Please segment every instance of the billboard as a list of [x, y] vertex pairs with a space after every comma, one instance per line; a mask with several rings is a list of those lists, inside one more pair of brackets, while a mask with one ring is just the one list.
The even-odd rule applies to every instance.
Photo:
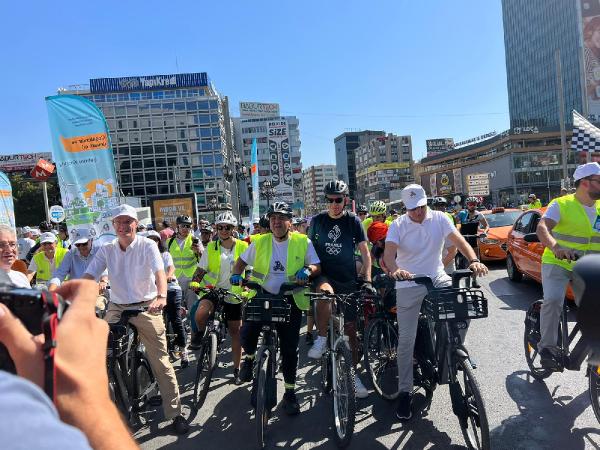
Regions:
[[433, 156], [441, 153], [445, 152], [454, 148], [454, 142], [453, 138], [440, 138], [436, 139], [430, 139], [426, 140], [427, 157]]
[[405, 169], [410, 167], [410, 162], [403, 162], [381, 163], [372, 165], [367, 168], [360, 171], [357, 171], [356, 176], [362, 176], [367, 175], [374, 172], [384, 170]]
[[50, 160], [52, 159], [52, 153], [48, 152], [41, 152], [39, 153], [30, 153], [6, 155], [0, 155], [0, 171], [7, 173], [19, 171], [29, 171], [35, 167], [37, 162], [39, 159]]
[[186, 215], [195, 220], [197, 208], [196, 194], [175, 194], [175, 195], [156, 197], [150, 197], [150, 203], [152, 218], [155, 224], [166, 221], [170, 224], [175, 224], [177, 216]]
[[471, 174], [467, 175], [468, 194], [474, 196], [481, 196], [485, 197], [490, 195], [489, 177], [489, 173], [479, 173], [475, 174]]
[[240, 102], [239, 106], [240, 112], [240, 116], [243, 120], [245, 118], [260, 117], [280, 117], [279, 104], [277, 103], [271, 103], [249, 102]]
[[588, 113], [594, 122], [600, 119], [600, 5], [598, 1], [584, 0], [580, 0], [581, 19], [583, 56], [585, 75], [585, 89], [588, 107]]
[[118, 92], [143, 91], [169, 88], [167, 89], [186, 87], [203, 87], [208, 86], [208, 77], [206, 72], [198, 73], [173, 74], [163, 75], [136, 76], [113, 78], [99, 78], [90, 80], [90, 93]]
[[281, 119], [267, 122], [267, 133], [270, 168], [270, 179], [275, 191], [274, 201], [283, 201], [292, 204], [294, 201], [294, 196], [291, 161], [291, 150], [289, 140], [289, 130], [287, 120]]

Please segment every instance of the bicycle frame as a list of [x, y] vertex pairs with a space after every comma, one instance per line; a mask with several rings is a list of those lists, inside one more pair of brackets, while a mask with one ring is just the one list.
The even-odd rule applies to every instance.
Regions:
[[563, 312], [561, 318], [561, 345], [563, 350], [562, 359], [562, 365], [569, 370], [579, 370], [581, 366], [586, 359], [590, 352], [590, 346], [582, 335], [579, 340], [572, 350], [570, 350], [570, 346], [579, 332], [580, 328], [579, 324], [575, 324], [575, 325], [569, 334], [568, 329], [568, 322], [567, 318], [568, 308], [565, 302], [563, 305]]

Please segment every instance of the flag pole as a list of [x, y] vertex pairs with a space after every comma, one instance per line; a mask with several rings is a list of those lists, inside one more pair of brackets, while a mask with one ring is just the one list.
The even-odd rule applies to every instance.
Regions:
[[47, 188], [47, 183], [45, 180], [43, 183], [42, 181], [42, 186], [44, 205], [45, 207], [46, 221], [50, 222], [49, 210], [49, 206]]
[[561, 139], [561, 147], [564, 185], [567, 186], [568, 182], [568, 164], [567, 159], [568, 157], [566, 145], [565, 117], [564, 102], [564, 96], [562, 78], [562, 68], [560, 56], [560, 49], [556, 49], [555, 55], [556, 63], [557, 87], [558, 91], [559, 111], [559, 116]]

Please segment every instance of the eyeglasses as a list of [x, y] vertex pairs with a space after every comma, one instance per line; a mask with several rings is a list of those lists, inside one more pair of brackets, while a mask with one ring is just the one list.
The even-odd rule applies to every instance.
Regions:
[[234, 228], [232, 226], [226, 225], [222, 226], [218, 225], [217, 228], [218, 231], [230, 231]]
[[126, 220], [113, 220], [113, 224], [119, 226], [128, 226], [132, 224], [135, 220], [133, 219], [130, 219]]
[[8, 249], [13, 250], [17, 248], [17, 242], [0, 242], [0, 249], [4, 250], [8, 248]]
[[191, 228], [191, 225], [189, 224], [180, 224], [179, 227], [186, 228]]
[[326, 199], [328, 202], [329, 203], [334, 203], [338, 204], [343, 202], [344, 198], [343, 197], [331, 198], [327, 197]]
[[588, 177], [587, 179], [590, 181], [596, 182], [600, 183], [600, 177]]
[[421, 210], [427, 207], [425, 206], [427, 205], [421, 205], [423, 206], [419, 206], [415, 208], [409, 209], [407, 209], [407, 212], [412, 212]]
[[84, 247], [88, 245], [88, 242], [84, 242], [86, 243], [82, 243], [74, 244], [77, 248]]
[[367, 213], [365, 212], [359, 212], [356, 214], [361, 215], [367, 215]]
[[40, 243], [41, 246], [50, 246], [54, 244], [56, 242], [43, 242], [45, 243]]

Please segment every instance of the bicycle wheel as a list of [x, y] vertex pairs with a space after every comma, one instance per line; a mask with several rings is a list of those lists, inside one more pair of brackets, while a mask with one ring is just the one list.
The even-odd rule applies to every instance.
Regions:
[[202, 406], [206, 398], [209, 388], [214, 368], [216, 363], [217, 341], [215, 333], [210, 333], [209, 335], [203, 343], [198, 356], [196, 373], [194, 387], [193, 399], [195, 411], [198, 411]]
[[113, 370], [108, 373], [109, 389], [109, 395], [111, 399], [115, 404], [122, 415], [127, 422], [131, 421], [130, 420], [130, 412], [124, 400], [123, 393], [118, 383], [117, 378]]
[[[149, 392], [147, 392], [150, 388], [154, 381], [154, 376], [150, 367], [149, 363], [145, 357], [140, 353], [137, 354], [138, 361], [136, 365], [135, 386], [135, 397], [140, 399], [140, 403], [144, 403], [147, 399]], [[135, 406], [141, 407], [141, 404]], [[141, 398], [143, 396], [146, 398]]]
[[457, 364], [459, 370], [462, 371], [462, 376], [457, 376], [457, 385], [460, 387], [462, 399], [463, 415], [459, 417], [460, 426], [467, 446], [471, 449], [490, 449], [490, 444], [489, 429], [485, 405], [480, 390], [479, 384], [474, 375], [472, 367], [468, 359], [461, 358]]
[[[527, 364], [533, 377], [538, 380], [542, 380], [550, 376], [552, 372], [551, 370], [543, 368], [541, 364], [541, 359], [537, 350], [537, 346], [541, 338], [539, 327], [540, 317], [540, 302], [536, 302], [530, 306], [526, 314], [526, 317], [524, 331], [524, 350]], [[560, 323], [559, 326], [559, 337], [561, 335], [560, 330]]]
[[600, 422], [600, 366], [589, 366], [589, 388], [590, 398], [592, 406], [596, 419]]
[[342, 341], [337, 343], [336, 347], [331, 357], [332, 371], [333, 405], [333, 422], [335, 433], [334, 437], [338, 447], [342, 448], [348, 446], [351, 440], [354, 431], [356, 407], [355, 386], [355, 372], [352, 360], [352, 355], [345, 343]]
[[376, 391], [379, 395], [388, 400], [393, 400], [397, 398], [399, 394], [398, 385], [398, 377], [397, 354], [398, 336], [397, 329], [393, 321], [383, 318], [378, 318], [370, 322], [365, 334], [364, 345], [364, 362], [367, 372]]
[[257, 375], [256, 398], [256, 404], [255, 415], [257, 439], [260, 448], [264, 448], [266, 431], [270, 414], [270, 409], [267, 405], [267, 387], [268, 367], [270, 355], [268, 349], [261, 354], [261, 357], [258, 363]]

